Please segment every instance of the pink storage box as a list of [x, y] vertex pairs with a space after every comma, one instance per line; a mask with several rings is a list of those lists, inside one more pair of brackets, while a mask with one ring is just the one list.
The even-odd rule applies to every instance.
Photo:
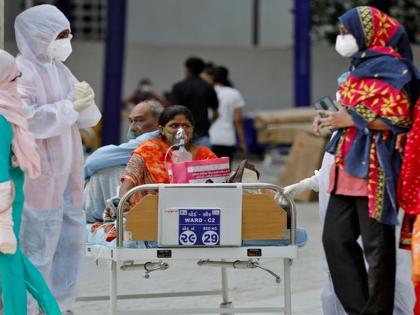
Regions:
[[170, 166], [169, 174], [171, 179], [171, 183], [203, 183], [211, 181], [211, 182], [218, 183], [226, 182], [230, 174], [229, 157], [223, 157], [221, 158], [202, 160], [192, 161], [188, 162], [174, 163]]

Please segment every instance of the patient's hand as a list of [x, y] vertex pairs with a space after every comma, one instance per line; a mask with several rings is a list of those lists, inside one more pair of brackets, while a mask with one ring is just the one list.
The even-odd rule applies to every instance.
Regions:
[[[103, 213], [103, 218], [104, 222], [106, 222], [113, 221], [117, 219], [117, 210], [120, 199], [120, 198], [115, 197], [117, 198], [112, 198], [108, 200], [107, 201], [107, 206]], [[124, 203], [123, 209], [123, 213], [129, 212], [132, 207], [132, 205], [129, 200]]]
[[91, 228], [91, 232], [94, 233], [101, 227], [102, 227], [103, 223], [101, 222], [97, 222], [93, 224], [92, 224]]
[[110, 207], [106, 207], [103, 213], [103, 221], [106, 222], [112, 221], [116, 219], [116, 212], [114, 212]]
[[106, 241], [111, 242], [117, 237], [117, 233], [116, 229], [114, 225], [108, 225], [105, 229], [106, 234], [107, 232]]
[[104, 229], [104, 231], [106, 235], [106, 241], [109, 242], [113, 241], [116, 237], [116, 229], [114, 223], [109, 223], [97, 222], [91, 225], [91, 233], [95, 233], [100, 229]]

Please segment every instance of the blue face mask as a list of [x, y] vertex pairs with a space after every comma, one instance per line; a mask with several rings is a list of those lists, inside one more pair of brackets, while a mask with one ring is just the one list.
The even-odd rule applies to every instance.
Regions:
[[350, 72], [348, 71], [343, 73], [337, 78], [337, 82], [338, 86], [342, 85], [347, 79], [350, 74]]
[[136, 133], [130, 129], [129, 129], [127, 133], [127, 139], [130, 140], [136, 139], [137, 137]]

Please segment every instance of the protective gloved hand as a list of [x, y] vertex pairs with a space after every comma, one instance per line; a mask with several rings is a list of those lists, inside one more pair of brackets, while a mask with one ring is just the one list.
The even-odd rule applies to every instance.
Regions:
[[75, 99], [80, 98], [86, 97], [87, 96], [94, 95], [94, 92], [90, 85], [87, 82], [83, 81], [82, 82], [76, 83], [74, 87], [75, 94]]
[[306, 178], [302, 180], [297, 183], [284, 187], [284, 194], [286, 194], [292, 197], [293, 197], [297, 194], [301, 193], [307, 190], [319, 191], [318, 190], [318, 185], [317, 181], [315, 177], [317, 175], [314, 175], [314, 176]]
[[82, 98], [76, 99], [75, 99], [73, 103], [74, 109], [78, 112], [82, 111], [83, 110], [91, 105], [94, 99], [94, 97], [92, 94], [91, 96], [87, 96]]
[[90, 106], [94, 100], [94, 95], [95, 97], [93, 90], [88, 83], [84, 82], [77, 83], [75, 86], [74, 101], [73, 100], [74, 108], [75, 110], [79, 112], [86, 108]]
[[317, 175], [318, 171], [315, 171], [315, 175], [311, 177], [303, 179], [297, 183], [284, 187], [283, 192], [283, 194], [278, 197], [275, 198], [279, 198], [279, 203], [284, 207], [288, 206], [289, 203], [284, 196], [285, 195], [290, 196], [288, 197], [294, 198], [295, 195], [305, 191], [308, 190], [318, 191], [318, 186]]
[[17, 247], [17, 242], [16, 237], [13, 230], [12, 207], [12, 203], [14, 198], [14, 190], [11, 181], [7, 181], [0, 184], [0, 203], [1, 207], [0, 212], [0, 252], [6, 254], [15, 254]]

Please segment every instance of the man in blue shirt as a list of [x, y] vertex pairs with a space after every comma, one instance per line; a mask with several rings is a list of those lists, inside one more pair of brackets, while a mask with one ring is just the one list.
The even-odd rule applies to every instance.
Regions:
[[102, 220], [102, 213], [106, 206], [106, 200], [116, 195], [118, 187], [120, 183], [120, 177], [125, 168], [130, 158], [132, 151], [141, 143], [155, 137], [159, 136], [158, 125], [158, 119], [163, 110], [162, 104], [154, 100], [149, 100], [140, 103], [134, 107], [130, 114], [128, 119], [130, 124], [127, 136], [129, 141], [120, 145], [109, 145], [99, 148], [88, 157], [84, 165], [85, 177], [88, 181], [85, 188], [84, 195], [84, 206], [87, 222], [92, 223]]

